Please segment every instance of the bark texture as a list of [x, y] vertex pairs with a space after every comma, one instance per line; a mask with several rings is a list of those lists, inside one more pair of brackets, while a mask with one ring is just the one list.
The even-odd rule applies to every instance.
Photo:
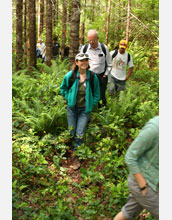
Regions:
[[36, 67], [36, 19], [35, 4], [35, 0], [29, 0], [28, 2], [28, 6], [29, 22], [29, 30], [28, 28], [29, 34], [29, 42], [30, 46], [29, 57], [29, 65], [32, 70], [32, 67]]
[[46, 0], [46, 64], [49, 66], [51, 66], [52, 54], [52, 1], [50, 0]]
[[23, 15], [24, 19], [24, 28], [23, 26], [24, 30], [23, 40], [24, 46], [24, 64], [26, 68], [27, 64], [27, 0], [25, 0], [24, 3], [24, 17]]
[[131, 0], [128, 0], [128, 8], [127, 19], [126, 32], [126, 39], [127, 43], [129, 40], [129, 36], [130, 22], [130, 16], [131, 4]]
[[23, 57], [23, 37], [22, 33], [23, 29], [23, 0], [16, 0], [16, 70], [20, 70], [22, 65]]
[[67, 0], [64, 0], [63, 3], [63, 9], [62, 24], [62, 37], [61, 52], [62, 60], [64, 60], [64, 50], [66, 42], [66, 29], [67, 15]]
[[40, 21], [39, 32], [40, 36], [43, 31], [44, 27], [44, 0], [40, 0]]
[[106, 45], [108, 45], [108, 41], [109, 31], [110, 17], [111, 9], [111, 0], [108, 0], [108, 4], [107, 13], [107, 18], [106, 31]]
[[70, 42], [69, 59], [69, 66], [72, 66], [75, 60], [75, 57], [78, 52], [79, 43], [78, 38], [79, 40], [79, 33], [80, 17], [80, 0], [72, 0], [72, 8], [71, 12], [70, 29]]

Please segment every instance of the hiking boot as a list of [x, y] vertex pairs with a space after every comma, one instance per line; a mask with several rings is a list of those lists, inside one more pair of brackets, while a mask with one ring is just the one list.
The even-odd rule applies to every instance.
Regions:
[[81, 165], [79, 159], [76, 157], [74, 157], [73, 166], [71, 167], [75, 170], [79, 169]]

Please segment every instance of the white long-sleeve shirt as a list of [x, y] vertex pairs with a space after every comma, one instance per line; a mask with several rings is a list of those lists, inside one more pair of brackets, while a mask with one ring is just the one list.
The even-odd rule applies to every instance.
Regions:
[[[94, 49], [93, 47], [92, 49], [89, 43], [86, 53], [89, 54], [89, 64], [90, 68], [89, 70], [97, 74], [100, 74], [104, 72], [105, 70], [105, 75], [108, 75], [110, 72], [112, 64], [111, 65], [111, 60], [108, 47], [105, 45], [104, 44], [106, 51], [106, 58], [104, 52], [102, 50], [101, 45], [98, 41], [98, 47]], [[84, 45], [81, 49], [80, 53], [82, 53], [84, 48]], [[105, 59], [107, 64], [106, 71], [105, 69]]]

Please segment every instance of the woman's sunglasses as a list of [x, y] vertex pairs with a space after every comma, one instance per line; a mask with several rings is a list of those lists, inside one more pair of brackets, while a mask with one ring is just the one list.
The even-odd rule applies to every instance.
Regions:
[[78, 57], [84, 57], [84, 56], [88, 58], [89, 58], [89, 55], [87, 54], [83, 54], [85, 53], [78, 55]]

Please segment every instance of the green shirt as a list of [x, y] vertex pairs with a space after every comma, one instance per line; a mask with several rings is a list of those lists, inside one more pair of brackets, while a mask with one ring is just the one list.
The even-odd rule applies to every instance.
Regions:
[[84, 107], [85, 105], [85, 95], [86, 85], [85, 81], [80, 83], [79, 81], [78, 90], [77, 97], [76, 106], [79, 107]]
[[126, 153], [125, 160], [129, 169], [131, 175], [134, 174], [141, 172], [145, 179], [147, 183], [153, 190], [157, 191], [159, 186], [159, 116], [155, 116], [154, 118], [149, 120], [143, 128], [139, 134], [130, 146]]
[[[99, 102], [100, 98], [100, 89], [99, 82], [98, 78], [96, 74], [94, 74], [94, 93], [92, 93], [92, 91], [89, 80], [90, 78], [90, 71], [88, 70], [85, 72], [87, 73], [87, 77], [85, 81], [86, 85], [86, 90], [85, 88], [86, 93], [85, 98], [85, 112], [86, 114], [90, 113], [95, 105]], [[79, 73], [77, 70], [77, 75], [76, 79], [70, 89], [68, 89], [69, 85], [69, 81], [72, 74], [72, 71], [69, 71], [65, 76], [60, 87], [60, 91], [61, 93], [65, 98], [69, 107], [73, 109], [75, 107], [76, 103], [78, 89], [79, 81]]]

